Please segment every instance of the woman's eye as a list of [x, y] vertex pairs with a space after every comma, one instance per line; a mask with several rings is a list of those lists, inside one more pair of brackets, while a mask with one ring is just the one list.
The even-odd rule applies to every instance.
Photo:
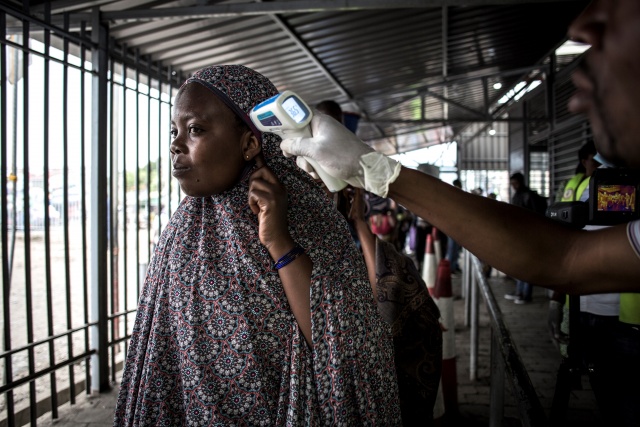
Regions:
[[175, 129], [171, 129], [170, 132], [171, 138], [174, 139], [177, 137], [177, 130]]
[[192, 134], [197, 134], [201, 132], [203, 130], [197, 127], [193, 126], [189, 128], [189, 133]]

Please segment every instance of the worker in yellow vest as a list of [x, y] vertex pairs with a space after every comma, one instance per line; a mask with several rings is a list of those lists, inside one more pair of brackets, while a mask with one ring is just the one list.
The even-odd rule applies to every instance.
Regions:
[[[564, 187], [562, 194], [557, 197], [561, 202], [567, 202], [580, 201], [585, 191], [588, 187], [590, 178], [594, 172], [600, 165], [598, 161], [594, 159], [597, 153], [593, 140], [590, 140], [578, 150], [578, 163], [574, 176], [568, 180]], [[551, 295], [549, 309], [548, 324], [552, 339], [560, 351], [563, 357], [567, 357], [566, 338], [569, 332], [568, 315], [568, 299], [565, 293], [554, 291]]]
[[[578, 150], [578, 163], [574, 176], [568, 180], [561, 195], [556, 198], [563, 202], [567, 202], [580, 201], [585, 191], [588, 187], [590, 178], [594, 172], [601, 164], [593, 158], [598, 154], [593, 140], [590, 140]], [[567, 357], [566, 340], [569, 331], [568, 318], [568, 299], [565, 293], [554, 291], [551, 295], [549, 309], [548, 324], [552, 339], [560, 351], [563, 357]], [[588, 191], [584, 196], [588, 196]]]
[[566, 182], [560, 201], [564, 202], [579, 201], [583, 192], [588, 187], [589, 179], [593, 173], [600, 165], [600, 163], [593, 159], [597, 152], [593, 140], [589, 140], [578, 151], [579, 162], [576, 169], [575, 175]]

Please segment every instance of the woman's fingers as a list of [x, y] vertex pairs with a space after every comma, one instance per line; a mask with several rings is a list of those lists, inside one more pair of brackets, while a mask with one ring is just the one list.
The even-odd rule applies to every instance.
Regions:
[[268, 247], [274, 244], [280, 239], [289, 237], [287, 223], [287, 196], [286, 191], [276, 176], [264, 162], [262, 158], [261, 161], [257, 161], [259, 168], [251, 175], [249, 186], [248, 202], [252, 212], [258, 216], [259, 226], [259, 236], [262, 243]]

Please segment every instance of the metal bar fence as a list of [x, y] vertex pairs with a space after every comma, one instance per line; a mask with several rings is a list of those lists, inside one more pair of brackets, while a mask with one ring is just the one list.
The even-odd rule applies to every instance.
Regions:
[[[72, 33], [67, 15], [59, 28], [51, 24], [51, 13], [47, 6], [41, 18], [30, 16], [27, 3], [21, 10], [4, 3], [0, 5], [0, 172], [0, 197], [2, 281], [0, 325], [0, 426], [37, 425], [37, 418], [47, 412], [54, 420], [58, 415], [57, 408], [84, 391], [103, 390], [116, 380], [121, 370], [145, 272], [155, 239], [182, 197], [178, 188], [172, 188], [168, 153], [171, 100], [182, 76], [108, 40], [108, 29], [102, 25], [99, 11]], [[104, 152], [96, 153], [96, 141], [104, 141]]]

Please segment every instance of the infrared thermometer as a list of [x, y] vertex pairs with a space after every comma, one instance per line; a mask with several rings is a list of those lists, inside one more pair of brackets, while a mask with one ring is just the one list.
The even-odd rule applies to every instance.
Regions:
[[[254, 125], [262, 132], [268, 132], [277, 134], [283, 139], [288, 139], [302, 137], [312, 137], [311, 129], [309, 125], [313, 116], [312, 111], [304, 101], [293, 92], [286, 90], [262, 102], [254, 107], [251, 112], [250, 117]], [[316, 161], [307, 157], [303, 158], [311, 165], [327, 187], [332, 192], [336, 192], [346, 187], [347, 183], [339, 179], [332, 177], [323, 170]]]

